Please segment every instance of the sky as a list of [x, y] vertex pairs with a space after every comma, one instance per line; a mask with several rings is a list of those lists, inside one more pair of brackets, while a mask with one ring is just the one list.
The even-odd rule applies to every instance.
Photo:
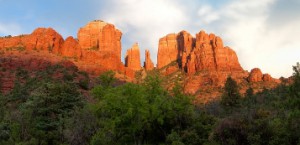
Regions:
[[139, 43], [141, 51], [142, 62], [144, 59], [144, 50], [149, 48], [152, 60], [156, 63], [159, 37], [160, 38], [170, 33], [177, 33], [182, 30], [186, 30], [195, 36], [200, 30], [204, 30], [208, 33], [213, 33], [219, 36], [223, 39], [224, 45], [231, 47], [237, 54], [241, 65], [244, 69], [249, 71], [253, 68], [257, 67], [261, 69], [263, 73], [268, 73], [277, 78], [282, 76], [287, 77], [293, 74], [292, 66], [300, 61], [300, 0], [71, 0], [53, 0], [49, 1], [41, 0], [0, 0], [0, 36], [26, 34], [30, 34], [36, 27], [52, 27], [57, 31], [65, 38], [69, 36], [77, 37], [78, 30], [92, 20], [102, 20], [115, 25], [123, 33], [122, 40], [122, 55], [124, 56], [127, 49], [131, 47], [135, 42]]

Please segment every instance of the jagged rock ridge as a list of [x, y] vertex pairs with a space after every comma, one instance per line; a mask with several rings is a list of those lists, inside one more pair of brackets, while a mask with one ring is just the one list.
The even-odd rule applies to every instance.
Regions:
[[[141, 70], [145, 70], [149, 71], [154, 69], [154, 65], [150, 57], [150, 52], [146, 49], [145, 54], [144, 69], [142, 69], [140, 59], [140, 51], [138, 45], [134, 44], [127, 52], [124, 65], [121, 61], [121, 42], [122, 32], [113, 25], [99, 20], [94, 20], [78, 30], [78, 39], [69, 36], [65, 41], [61, 35], [51, 28], [38, 28], [28, 35], [23, 35], [7, 38], [0, 38], [0, 51], [18, 50], [35, 51], [45, 54], [47, 53], [56, 55], [70, 60], [81, 70], [87, 71], [90, 74], [96, 76], [105, 71], [110, 70], [116, 71], [119, 75], [118, 78], [131, 78], [131, 81], [135, 76], [135, 72]], [[182, 31], [178, 33], [169, 34], [159, 40], [159, 45], [157, 57], [157, 68], [165, 75], [177, 75], [178, 70], [184, 72], [185, 76], [183, 82], [185, 93], [197, 94], [201, 88], [222, 87], [227, 77], [231, 76], [240, 83], [272, 82], [277, 81], [268, 74], [262, 74], [259, 69], [253, 69], [250, 73], [242, 69], [236, 54], [231, 48], [224, 46], [222, 39], [214, 34], [208, 34], [201, 30], [194, 38], [189, 32]]]
[[195, 72], [202, 71], [243, 71], [243, 70], [239, 63], [235, 52], [231, 48], [223, 46], [223, 43], [221, 38], [212, 34], [207, 35], [204, 31], [200, 31], [197, 35], [196, 33], [196, 38], [193, 38], [191, 34], [185, 31], [182, 31], [177, 34], [170, 34], [160, 39], [159, 43], [158, 54], [157, 61], [158, 59], [157, 67], [161, 68], [169, 64], [174, 61], [177, 61], [179, 67], [185, 71], [190, 74], [194, 74]]

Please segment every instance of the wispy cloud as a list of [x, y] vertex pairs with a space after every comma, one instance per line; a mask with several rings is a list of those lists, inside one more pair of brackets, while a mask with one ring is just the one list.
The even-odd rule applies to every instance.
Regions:
[[0, 22], [0, 35], [4, 36], [9, 35], [15, 36], [13, 35], [19, 35], [21, 33], [21, 29], [20, 25], [13, 23], [4, 23]]

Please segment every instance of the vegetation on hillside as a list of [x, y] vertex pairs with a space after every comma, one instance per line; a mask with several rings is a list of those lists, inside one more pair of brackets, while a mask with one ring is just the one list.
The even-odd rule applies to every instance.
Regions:
[[[261, 92], [254, 94], [252, 88], [248, 88], [245, 95], [239, 94], [239, 86], [231, 77], [227, 79], [221, 99], [207, 104], [195, 105], [193, 97], [182, 93], [182, 88], [176, 81], [172, 90], [168, 91], [163, 87], [161, 77], [156, 73], [149, 75], [138, 84], [128, 83], [122, 85], [115, 83], [114, 72], [109, 71], [99, 76], [97, 85], [90, 90], [93, 100], [92, 102], [87, 102], [80, 90], [89, 89], [88, 80], [76, 81], [74, 75], [65, 69], [63, 79], [57, 79], [50, 77], [53, 72], [53, 68], [42, 71], [36, 76], [29, 77], [27, 72], [20, 69], [13, 90], [8, 94], [0, 94], [0, 144], [7, 145], [15, 144], [24, 145], [43, 145], [62, 144], [81, 145], [85, 144], [100, 145], [121, 145], [125, 144], [146, 145], [202, 145], [269, 145], [300, 145], [300, 66], [298, 62], [294, 67], [293, 82], [290, 86], [283, 84], [271, 90], [265, 89]], [[58, 66], [55, 70], [62, 69]]]

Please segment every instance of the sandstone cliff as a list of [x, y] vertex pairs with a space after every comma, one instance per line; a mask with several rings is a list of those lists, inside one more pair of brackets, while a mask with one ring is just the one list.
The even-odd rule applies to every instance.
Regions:
[[[98, 20], [90, 22], [78, 30], [78, 39], [69, 36], [65, 41], [61, 35], [51, 28], [38, 28], [28, 35], [22, 35], [14, 37], [0, 37], [0, 58], [7, 58], [15, 52], [21, 52], [25, 51], [24, 54], [34, 54], [38, 56], [27, 55], [34, 57], [24, 60], [25, 66], [31, 68], [42, 68], [47, 65], [39, 64], [45, 62], [41, 59], [37, 61], [33, 58], [38, 57], [57, 60], [66, 59], [80, 69], [87, 72], [93, 76], [97, 76], [103, 72], [109, 70], [117, 71], [117, 77], [129, 81], [134, 81], [136, 72], [142, 69], [140, 59], [140, 51], [137, 44], [133, 45], [127, 52], [125, 59], [125, 66], [121, 61], [121, 40], [122, 34], [120, 30], [116, 29], [114, 25]], [[227, 77], [230, 76], [243, 86], [241, 90], [245, 91], [248, 87], [252, 87], [259, 91], [262, 87], [275, 86], [279, 81], [273, 78], [268, 74], [263, 74], [257, 67], [250, 72], [244, 71], [239, 62], [236, 53], [230, 48], [224, 45], [222, 39], [214, 34], [208, 34], [204, 31], [200, 31], [194, 38], [189, 32], [182, 31], [178, 33], [169, 34], [159, 40], [159, 45], [157, 57], [157, 69], [170, 80], [178, 79], [183, 86], [186, 93], [195, 95], [199, 98], [206, 96], [214, 97], [219, 96], [223, 87]], [[144, 70], [150, 70], [154, 69], [154, 65], [150, 57], [150, 52], [146, 49], [145, 54]], [[4, 87], [9, 88], [13, 82], [8, 73], [4, 73], [7, 77], [1, 78], [5, 83]], [[22, 58], [20, 54], [12, 57], [20, 57], [17, 64], [22, 64]], [[170, 81], [169, 86], [174, 85]]]
[[[112, 70], [117, 71], [122, 69], [123, 65], [121, 61], [121, 38], [122, 34], [114, 25], [98, 20], [96, 20], [89, 23], [83, 27], [79, 29], [78, 34], [78, 42], [82, 49], [82, 61], [91, 66], [87, 68], [86, 66], [78, 66], [87, 71], [93, 71], [97, 74], [103, 70]], [[90, 68], [97, 65], [98, 69], [90, 69]]]
[[176, 61], [180, 67], [188, 73], [193, 74], [200, 71], [226, 71], [230, 72], [235, 71], [243, 71], [243, 70], [238, 61], [237, 55], [231, 48], [223, 46], [223, 43], [221, 38], [212, 34], [207, 35], [204, 31], [200, 31], [197, 35], [196, 33], [196, 38], [193, 38], [187, 31], [182, 31], [177, 34], [170, 34], [160, 39], [159, 43], [158, 54], [158, 63], [157, 65], [159, 69], [169, 64], [174, 61]]

